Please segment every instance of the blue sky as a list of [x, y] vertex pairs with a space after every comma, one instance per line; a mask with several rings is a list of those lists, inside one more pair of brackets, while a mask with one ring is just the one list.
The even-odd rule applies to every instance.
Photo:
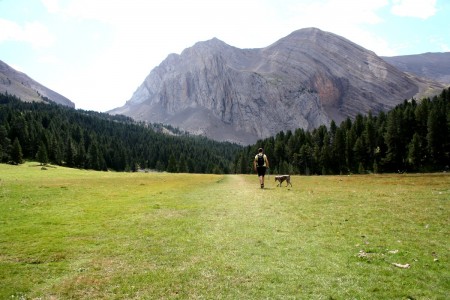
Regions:
[[158, 65], [171, 53], [180, 53], [197, 42], [216, 37], [230, 45], [241, 48], [258, 48], [267, 46], [295, 30], [308, 27], [314, 27], [340, 35], [382, 56], [408, 55], [429, 52], [450, 52], [450, 0], [188, 0], [0, 0], [0, 59], [14, 68], [27, 74], [37, 81], [67, 97], [75, 103], [77, 108], [100, 111], [104, 111], [121, 106], [127, 101], [153, 68]]

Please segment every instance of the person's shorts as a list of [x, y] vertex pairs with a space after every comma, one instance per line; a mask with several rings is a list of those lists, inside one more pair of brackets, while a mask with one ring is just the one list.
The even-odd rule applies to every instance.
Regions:
[[260, 176], [265, 176], [266, 171], [266, 167], [257, 167], [258, 178]]

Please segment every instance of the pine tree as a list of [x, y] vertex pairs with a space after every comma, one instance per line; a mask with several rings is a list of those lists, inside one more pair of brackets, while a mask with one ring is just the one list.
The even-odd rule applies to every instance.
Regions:
[[12, 146], [11, 159], [14, 164], [22, 164], [23, 162], [23, 157], [22, 148], [20, 144], [19, 139], [16, 137], [14, 141]]
[[420, 138], [418, 133], [415, 133], [412, 140], [408, 147], [408, 151], [407, 160], [409, 165], [413, 170], [417, 170], [421, 168], [422, 156], [423, 156], [422, 151], [422, 147]]
[[366, 148], [363, 141], [364, 141], [364, 139], [361, 135], [360, 137], [358, 137], [354, 145], [353, 150], [355, 161], [358, 165], [358, 172], [359, 174], [360, 167], [363, 166], [364, 168], [364, 161], [366, 157]]
[[90, 145], [90, 146], [88, 150], [87, 161], [87, 168], [89, 169], [98, 170], [102, 170], [102, 166], [101, 161], [102, 161], [100, 152], [96, 142], [95, 142]]
[[337, 128], [334, 135], [333, 139], [332, 148], [332, 169], [336, 172], [334, 173], [340, 174], [344, 173], [347, 170], [345, 162], [345, 137], [344, 132], [341, 128]]
[[177, 172], [177, 164], [174, 154], [171, 154], [169, 158], [168, 166], [167, 168], [167, 172], [171, 172], [172, 173]]
[[181, 155], [178, 164], [178, 172], [181, 173], [188, 173], [189, 170], [188, 169], [187, 163], [185, 155]]
[[64, 159], [65, 162], [68, 167], [75, 167], [76, 155], [76, 149], [73, 140], [70, 138], [67, 139], [67, 140]]
[[36, 158], [41, 165], [46, 165], [48, 162], [48, 156], [46, 147], [44, 143], [42, 142], [41, 142], [38, 149], [36, 156]]
[[447, 144], [448, 132], [445, 106], [436, 100], [435, 100], [429, 114], [428, 118], [427, 127], [428, 131], [427, 136], [427, 144], [428, 152], [431, 158], [433, 165], [437, 166], [445, 163], [445, 145]]
[[85, 149], [84, 142], [82, 139], [78, 144], [78, 145], [74, 162], [75, 166], [79, 167], [80, 168], [84, 168], [86, 163], [86, 153]]
[[9, 135], [13, 141], [16, 137], [20, 143], [23, 152], [25, 149], [24, 153], [29, 154], [28, 150], [30, 142], [29, 138], [29, 134], [26, 120], [22, 114], [18, 115], [16, 115], [12, 118], [11, 123], [12, 124]]
[[401, 167], [401, 158], [400, 160], [401, 154], [400, 144], [399, 127], [399, 115], [396, 109], [393, 109], [388, 115], [387, 119], [386, 132], [384, 136], [387, 147], [387, 151], [386, 156], [384, 161], [385, 163], [391, 171], [398, 171]]
[[159, 171], [165, 171], [165, 167], [163, 162], [159, 160], [158, 160], [155, 166], [155, 169]]
[[9, 138], [8, 137], [8, 133], [6, 127], [3, 125], [1, 125], [0, 128], [0, 150], [1, 148], [0, 155], [0, 163], [3, 162], [7, 162], [9, 159], [9, 155], [11, 147], [11, 142]]

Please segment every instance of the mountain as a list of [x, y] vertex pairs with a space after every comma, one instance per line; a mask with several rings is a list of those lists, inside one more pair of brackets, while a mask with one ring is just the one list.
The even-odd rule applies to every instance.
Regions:
[[14, 95], [24, 101], [31, 102], [29, 101], [46, 102], [49, 100], [59, 104], [74, 108], [75, 104], [65, 97], [35, 81], [27, 75], [14, 69], [2, 61], [0, 59], [0, 93], [6, 93]]
[[442, 89], [443, 85], [402, 72], [373, 53], [340, 36], [314, 28], [308, 28], [296, 31], [265, 48], [253, 49], [239, 49], [216, 39], [196, 43], [193, 47], [185, 49], [180, 55], [171, 54], [158, 66], [152, 70], [125, 105], [108, 112], [114, 114], [123, 114], [139, 120], [169, 124], [195, 134], [203, 135], [219, 141], [231, 141], [243, 144], [251, 144], [262, 138], [272, 136], [283, 130], [310, 129], [329, 124], [332, 119], [338, 122], [361, 113], [386, 111], [408, 98], [416, 97]]
[[386, 61], [404, 72], [415, 74], [417, 76], [427, 78], [447, 84], [450, 84], [450, 52], [444, 52], [442, 53], [426, 53], [422, 54], [388, 57], [381, 57]]

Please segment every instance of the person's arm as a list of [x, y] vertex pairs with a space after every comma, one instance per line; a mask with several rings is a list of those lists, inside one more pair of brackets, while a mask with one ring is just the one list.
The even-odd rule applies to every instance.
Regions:
[[254, 171], [256, 172], [257, 171], [256, 164], [256, 160], [255, 158], [253, 163], [254, 167]]
[[269, 162], [267, 156], [266, 157], [266, 167], [269, 168]]

